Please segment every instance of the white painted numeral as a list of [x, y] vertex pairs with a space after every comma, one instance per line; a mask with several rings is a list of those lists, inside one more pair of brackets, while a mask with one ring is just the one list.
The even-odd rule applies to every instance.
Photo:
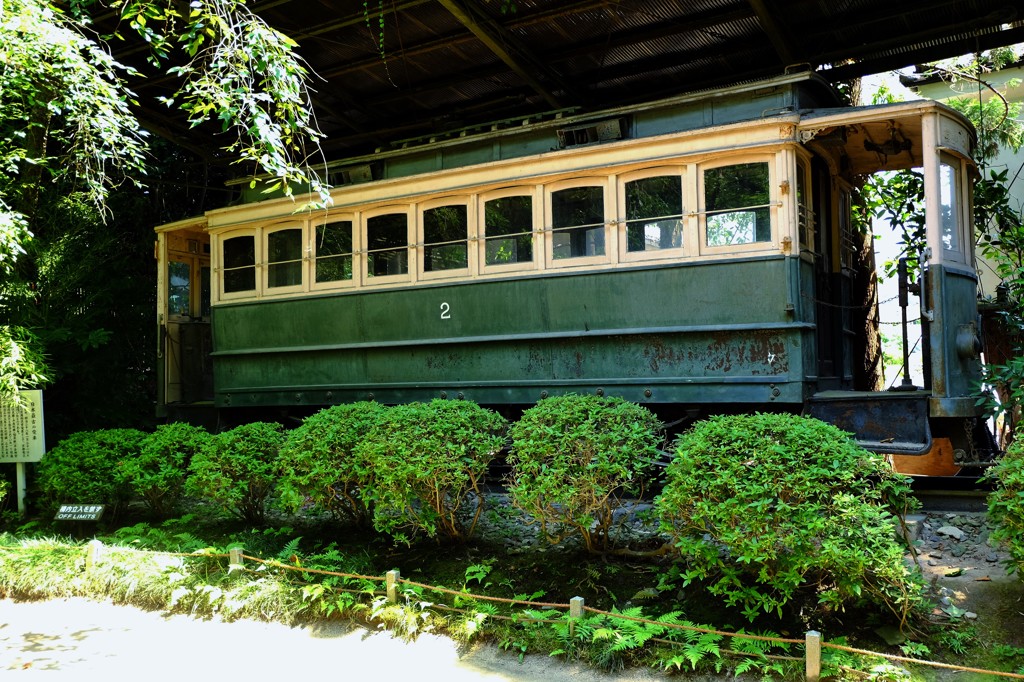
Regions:
[[440, 319], [445, 320], [451, 319], [450, 305], [446, 302], [442, 302], [440, 305], [441, 314], [440, 312]]

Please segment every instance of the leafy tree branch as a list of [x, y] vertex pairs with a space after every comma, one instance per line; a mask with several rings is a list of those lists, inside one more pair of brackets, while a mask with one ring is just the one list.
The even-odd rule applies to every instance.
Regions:
[[224, 149], [254, 173], [274, 177], [270, 191], [280, 190], [287, 195], [311, 190], [315, 206], [329, 203], [329, 188], [311, 168], [319, 153], [319, 133], [310, 107], [309, 71], [294, 50], [296, 43], [267, 25], [239, 0], [195, 0], [189, 6], [167, 0], [114, 0], [107, 4], [92, 0], [74, 0], [67, 5], [41, 0], [0, 0], [0, 401], [17, 401], [17, 389], [40, 385], [53, 373], [46, 367], [40, 331], [12, 304], [37, 284], [31, 279], [35, 266], [17, 264], [19, 257], [27, 263], [26, 246], [44, 224], [39, 203], [53, 197], [78, 195], [109, 219], [107, 200], [112, 190], [125, 183], [139, 185], [153, 159], [147, 155], [147, 135], [132, 111], [135, 100], [126, 79], [144, 75], [114, 59], [108, 44], [94, 27], [93, 17], [113, 9], [121, 16], [122, 28], [138, 33], [149, 44], [151, 64], [181, 78], [181, 85], [165, 103], [184, 112], [194, 127], [208, 121], [219, 121], [223, 132], [232, 134]]

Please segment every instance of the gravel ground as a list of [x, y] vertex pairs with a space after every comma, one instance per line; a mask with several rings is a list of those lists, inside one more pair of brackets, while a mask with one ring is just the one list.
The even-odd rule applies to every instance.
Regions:
[[1004, 605], [1008, 594], [1016, 591], [1019, 598], [1024, 598], [1024, 587], [1016, 574], [1008, 574], [1004, 565], [1010, 555], [989, 538], [992, 529], [983, 511], [935, 512], [917, 515], [912, 519], [911, 528], [917, 539], [918, 560], [924, 575], [935, 587], [938, 598], [936, 609], [947, 616], [983, 621]]

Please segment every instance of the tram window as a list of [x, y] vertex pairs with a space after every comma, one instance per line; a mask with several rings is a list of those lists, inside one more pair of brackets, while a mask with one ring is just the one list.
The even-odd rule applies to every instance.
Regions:
[[681, 248], [683, 244], [682, 197], [682, 180], [680, 175], [643, 178], [625, 183], [626, 213], [626, 231], [627, 251], [632, 252], [654, 251], [673, 248]]
[[796, 181], [797, 211], [799, 242], [800, 248], [804, 250], [813, 250], [813, 224], [810, 205], [810, 198], [807, 188], [807, 169], [803, 163], [798, 162], [797, 166]]
[[533, 260], [533, 204], [531, 196], [509, 196], [486, 201], [484, 205], [485, 265], [499, 265], [529, 262]]
[[423, 215], [424, 245], [424, 272], [430, 272], [468, 268], [468, 216], [466, 204], [441, 206], [424, 210]]
[[272, 288], [278, 288], [302, 285], [302, 236], [303, 230], [299, 228], [277, 230], [267, 234], [267, 260], [268, 264], [267, 279], [267, 287]]
[[367, 219], [367, 247], [368, 277], [377, 277], [408, 274], [408, 216], [404, 213], [377, 215]]
[[960, 232], [961, 218], [960, 186], [958, 168], [944, 158], [940, 165], [940, 199], [941, 237], [944, 250], [948, 252], [961, 253], [961, 248]]
[[704, 170], [704, 191], [706, 219], [706, 243], [709, 247], [737, 245], [771, 241], [769, 198], [769, 163], [761, 162], [734, 165]]
[[168, 264], [168, 310], [170, 315], [190, 316], [191, 312], [191, 262], [171, 261]]
[[223, 289], [225, 293], [241, 292], [255, 290], [255, 237], [251, 235], [227, 238], [222, 243], [223, 257]]
[[353, 242], [352, 221], [345, 220], [316, 226], [315, 259], [315, 281], [319, 283], [351, 280], [353, 276]]
[[555, 191], [551, 193], [552, 209], [552, 256], [555, 260], [593, 256], [605, 255], [604, 204], [604, 189], [598, 186], [584, 186]]

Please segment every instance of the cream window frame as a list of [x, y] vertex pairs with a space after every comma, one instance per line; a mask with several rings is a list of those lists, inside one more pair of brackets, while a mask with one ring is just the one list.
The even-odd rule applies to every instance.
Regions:
[[[415, 215], [412, 204], [392, 204], [369, 210], [361, 211], [359, 225], [361, 241], [361, 247], [359, 252], [361, 256], [360, 279], [360, 286], [370, 288], [382, 285], [397, 283], [414, 283], [417, 279], [416, 275], [418, 267], [417, 256], [417, 248], [415, 243], [416, 227]], [[369, 219], [391, 214], [406, 215], [406, 272], [402, 274], [373, 276], [369, 274], [371, 255], [368, 230]], [[397, 251], [399, 246], [377, 251]]]
[[[262, 228], [260, 238], [263, 248], [262, 257], [258, 263], [261, 271], [259, 280], [262, 286], [262, 295], [266, 297], [275, 297], [288, 294], [301, 293], [307, 290], [309, 254], [309, 236], [304, 223], [298, 222], [285, 222], [275, 224]], [[272, 235], [289, 230], [298, 230], [300, 237], [300, 256], [298, 260], [277, 261], [273, 264], [269, 262], [270, 253], [269, 242]], [[270, 287], [270, 269], [271, 265], [282, 263], [295, 263], [299, 265], [300, 280], [298, 284]]]
[[[360, 249], [362, 245], [362, 231], [358, 212], [353, 212], [327, 216], [311, 222], [309, 236], [309, 258], [308, 279], [310, 291], [319, 291], [355, 288], [360, 285], [362, 261]], [[352, 259], [352, 277], [347, 280], [336, 280], [321, 282], [316, 281], [316, 268], [318, 259], [317, 250], [317, 231], [319, 227], [347, 221], [351, 224], [352, 249], [349, 255]]]
[[[477, 260], [481, 274], [496, 274], [525, 271], [540, 269], [543, 258], [538, 257], [545, 253], [546, 235], [540, 227], [544, 220], [543, 194], [539, 185], [522, 185], [502, 188], [478, 195], [477, 199], [478, 215], [477, 221], [478, 235]], [[500, 264], [487, 264], [486, 205], [488, 201], [525, 195], [531, 199], [531, 221], [530, 232], [532, 243], [532, 258], [528, 261]], [[491, 239], [498, 239], [503, 237], [495, 237]]]
[[[612, 263], [617, 244], [614, 243], [609, 217], [612, 213], [615, 197], [610, 187], [609, 176], [605, 175], [573, 178], [544, 185], [544, 239], [545, 267], [551, 269], [562, 269], [583, 266], [604, 265]], [[554, 259], [555, 233], [573, 228], [554, 228], [553, 211], [553, 194], [559, 191], [584, 187], [598, 187], [602, 189], [603, 233], [604, 253], [599, 255], [573, 257], [561, 259]]]
[[[798, 253], [805, 253], [812, 254], [816, 253], [817, 241], [816, 217], [814, 209], [813, 175], [811, 171], [811, 160], [799, 154], [795, 160], [794, 171], [793, 203], [796, 221], [797, 238], [796, 247]], [[802, 180], [805, 197], [802, 204], [800, 200], [799, 184]]]
[[[212, 241], [216, 251], [216, 269], [215, 274], [217, 301], [233, 301], [259, 298], [261, 294], [261, 280], [260, 267], [262, 256], [262, 238], [261, 229], [255, 227], [234, 229], [216, 234]], [[242, 291], [230, 292], [225, 291], [224, 243], [235, 237], [251, 237], [253, 241], [254, 256], [253, 271], [253, 289], [247, 289]]]
[[[476, 212], [474, 208], [474, 197], [470, 195], [450, 195], [422, 202], [416, 205], [416, 227], [415, 254], [418, 280], [430, 280], [472, 277], [476, 270], [475, 255], [473, 245], [476, 240]], [[467, 264], [465, 268], [457, 268], [433, 271], [426, 271], [426, 258], [425, 211], [446, 206], [464, 206], [466, 211], [466, 236], [465, 243]]]
[[[696, 181], [697, 187], [697, 206], [699, 255], [703, 256], [744, 255], [763, 252], [777, 252], [780, 238], [780, 206], [778, 186], [777, 154], [721, 158], [698, 164]], [[770, 236], [767, 241], [757, 241], [740, 244], [713, 246], [707, 244], [707, 218], [709, 213], [706, 207], [705, 178], [705, 171], [726, 167], [751, 164], [764, 163], [768, 168], [768, 203], [753, 205], [748, 208], [768, 208]], [[727, 211], [715, 211], [715, 215]]]
[[[616, 179], [618, 206], [621, 216], [616, 220], [619, 260], [623, 262], [648, 261], [683, 258], [694, 253], [692, 222], [689, 217], [693, 212], [688, 207], [689, 194], [687, 186], [692, 180], [689, 176], [689, 168], [684, 165], [670, 165], [646, 168], [618, 175]], [[628, 225], [630, 221], [627, 215], [626, 183], [656, 177], [679, 175], [682, 206], [679, 219], [682, 231], [681, 246], [677, 247], [647, 251], [629, 252], [628, 247]]]
[[[197, 301], [199, 293], [196, 289], [199, 284], [198, 279], [198, 270], [196, 262], [196, 257], [190, 254], [173, 251], [168, 251], [165, 266], [167, 270], [166, 274], [167, 280], [167, 300], [162, 303], [166, 307], [168, 319], [175, 322], [188, 321], [194, 317], [194, 313], [198, 307]], [[171, 263], [182, 263], [188, 265], [189, 271], [189, 298], [187, 314], [181, 314], [180, 309], [176, 311], [171, 308], [170, 304], [171, 274]]]
[[[968, 181], [967, 169], [964, 160], [958, 155], [950, 153], [944, 150], [940, 150], [936, 166], [939, 176], [937, 185], [940, 192], [938, 199], [940, 212], [939, 237], [939, 242], [943, 245], [940, 260], [952, 262], [966, 265], [970, 263], [970, 256], [967, 251], [973, 248], [973, 239], [966, 227], [971, 224], [968, 205], [968, 196], [965, 185]], [[958, 212], [955, 237], [958, 241], [954, 248], [947, 248], [943, 241], [945, 230], [941, 222], [941, 214], [942, 169], [947, 166], [953, 169], [955, 208]]]

